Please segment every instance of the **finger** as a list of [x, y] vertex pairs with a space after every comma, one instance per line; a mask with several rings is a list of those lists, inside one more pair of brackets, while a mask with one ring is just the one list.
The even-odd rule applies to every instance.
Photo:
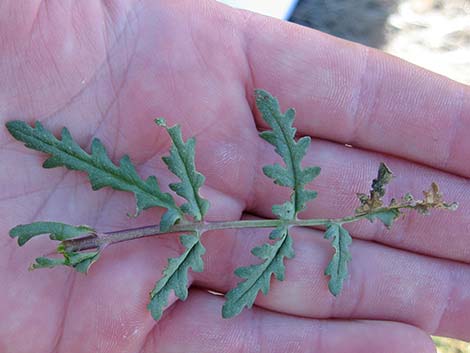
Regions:
[[[323, 233], [316, 230], [294, 228], [290, 231], [293, 237], [296, 255], [294, 259], [286, 261], [286, 279], [282, 282], [272, 280], [270, 292], [267, 296], [259, 295], [256, 302], [258, 306], [283, 313], [314, 318], [368, 319], [399, 321], [416, 326], [431, 334], [446, 335], [469, 339], [470, 326], [467, 318], [470, 313], [470, 265], [417, 255], [378, 244], [355, 239], [351, 247], [352, 260], [349, 264], [349, 278], [345, 281], [342, 293], [337, 297], [333, 297], [328, 291], [328, 278], [324, 276], [324, 271], [332, 256], [333, 251], [328, 241], [323, 239]], [[235, 268], [261, 262], [249, 253], [252, 248], [266, 242], [268, 230], [247, 230], [230, 233], [208, 233], [203, 241], [207, 248], [206, 269], [202, 274], [194, 274], [195, 284], [223, 293], [234, 287], [241, 280], [234, 275], [228, 276]]]
[[[0, 300], [0, 352], [52, 352], [54, 347], [53, 338], [57, 336], [62, 319], [70, 286], [73, 281], [73, 273], [65, 270], [55, 272], [55, 276], [51, 276], [44, 272], [38, 273], [27, 272], [28, 263], [20, 262], [15, 253], [10, 255], [6, 254], [2, 256], [0, 268], [1, 287]], [[6, 238], [7, 234], [1, 232], [1, 236]]]
[[[356, 193], [368, 193], [372, 181], [377, 175], [377, 170], [380, 162], [385, 161], [396, 176], [387, 187], [387, 193], [384, 199], [387, 203], [392, 198], [400, 199], [404, 194], [411, 192], [417, 200], [423, 198], [422, 190], [428, 190], [432, 182], [438, 182], [445, 199], [449, 202], [459, 202], [458, 211], [433, 210], [430, 216], [424, 216], [414, 211], [404, 211], [405, 215], [396, 220], [391, 230], [387, 230], [381, 222], [377, 221], [373, 223], [366, 221], [357, 222], [349, 226], [354, 236], [383, 243], [399, 248], [424, 254], [466, 262], [470, 262], [470, 196], [469, 179], [455, 176], [435, 169], [372, 152], [347, 147], [326, 141], [314, 141], [302, 163], [306, 166], [317, 165], [321, 167], [321, 174], [308, 186], [318, 192], [318, 198], [312, 201], [306, 211], [300, 214], [300, 218], [327, 218], [342, 217], [354, 214], [354, 209], [360, 205]], [[250, 213], [268, 218], [272, 217], [271, 205], [283, 203], [289, 197], [290, 189], [276, 185], [264, 175], [261, 164], [257, 169], [252, 196], [248, 209]], [[260, 142], [258, 154], [266, 165], [278, 162], [280, 158], [266, 142]]]
[[282, 315], [259, 309], [255, 309], [234, 319], [226, 320], [219, 317], [223, 299], [202, 291], [192, 290], [187, 302], [177, 304], [168, 314], [165, 321], [157, 325], [149, 335], [142, 352], [218, 352], [257, 352], [261, 353], [330, 352], [393, 352], [435, 352], [434, 346], [429, 337], [420, 330], [400, 323], [363, 321], [349, 322], [307, 319]]
[[[260, 16], [251, 16], [243, 26], [246, 44], [246, 55], [251, 68], [251, 87], [266, 89], [279, 98], [282, 108], [293, 107], [299, 112], [296, 124], [300, 133], [394, 155], [470, 177], [470, 165], [467, 160], [470, 149], [470, 88], [383, 53], [363, 46], [337, 39], [310, 29]], [[258, 123], [262, 124], [258, 116]]]

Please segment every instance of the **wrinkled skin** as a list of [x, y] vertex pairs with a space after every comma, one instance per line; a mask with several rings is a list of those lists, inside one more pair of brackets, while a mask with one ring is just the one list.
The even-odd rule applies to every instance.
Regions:
[[182, 249], [173, 235], [139, 240], [110, 247], [86, 277], [65, 268], [27, 272], [33, 257], [51, 252], [54, 246], [47, 238], [36, 239], [21, 249], [7, 235], [14, 225], [44, 219], [91, 225], [104, 232], [156, 223], [161, 212], [151, 209], [135, 220], [125, 216], [134, 210], [133, 196], [107, 189], [91, 192], [85, 174], [60, 169], [44, 170], [40, 166], [45, 156], [27, 149], [11, 138], [5, 128], [0, 129], [0, 232], [0, 352], [186, 352], [434, 352], [429, 333], [470, 339], [470, 93], [469, 88], [371, 49], [340, 40], [315, 31], [203, 1], [6, 1], [0, 4], [0, 117], [2, 124], [11, 119], [39, 120], [56, 133], [65, 125], [86, 149], [94, 135], [102, 140], [115, 161], [128, 152], [142, 175], [156, 174], [164, 187], [173, 179], [160, 160], [170, 145], [164, 131], [153, 124], [154, 117], [163, 116], [171, 123], [181, 123], [185, 137], [197, 136], [197, 168], [208, 177], [202, 194], [211, 200], [210, 220], [225, 220], [246, 217], [271, 217], [270, 206], [288, 197], [288, 190], [278, 187], [262, 175], [261, 166], [278, 160], [271, 147], [256, 136], [264, 126], [254, 109], [253, 88], [265, 88], [280, 99], [282, 108], [296, 107], [298, 134], [314, 137], [305, 164], [322, 166], [322, 173], [311, 186], [320, 193], [302, 217], [344, 216], [357, 207], [356, 192], [366, 192], [380, 161], [385, 161], [397, 176], [388, 191], [397, 197], [409, 191], [417, 196], [434, 181], [439, 183], [448, 200], [461, 203], [458, 212], [435, 212], [429, 217], [410, 214], [399, 220], [391, 231], [365, 221], [348, 226], [354, 238], [350, 276], [339, 298], [330, 296], [323, 271], [333, 251], [318, 229], [293, 229], [296, 257], [287, 262], [286, 281], [273, 283], [268, 297], [260, 295], [254, 308], [229, 321], [220, 318], [222, 298], [208, 293], [207, 289], [223, 293], [238, 282], [232, 271], [238, 266], [257, 262], [248, 250], [266, 239], [268, 230], [212, 232], [202, 239], [207, 248], [205, 273], [191, 275], [192, 288], [187, 302], [173, 302], [159, 323], [154, 322], [147, 311], [148, 293], [159, 277], [168, 257], [177, 255]]

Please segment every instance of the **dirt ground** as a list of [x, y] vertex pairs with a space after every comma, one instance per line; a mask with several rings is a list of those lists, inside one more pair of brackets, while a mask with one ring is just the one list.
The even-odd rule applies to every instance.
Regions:
[[[470, 0], [300, 0], [290, 20], [306, 26], [312, 27], [336, 36], [377, 48], [460, 82], [470, 85]], [[439, 353], [470, 353], [470, 344], [448, 339], [434, 338]]]
[[334, 35], [380, 49], [435, 72], [442, 74], [462, 83], [470, 84], [470, 0], [300, 0], [291, 18], [293, 22], [309, 26]]

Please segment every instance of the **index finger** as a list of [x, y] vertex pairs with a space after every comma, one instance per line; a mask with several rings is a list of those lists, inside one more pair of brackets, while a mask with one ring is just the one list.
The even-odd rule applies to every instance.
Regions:
[[[310, 29], [260, 16], [251, 16], [244, 35], [247, 59], [250, 67], [252, 88], [264, 88], [279, 98], [282, 107], [294, 107], [298, 112], [296, 123], [299, 133], [389, 154], [469, 177], [470, 167], [468, 160], [470, 147], [470, 88], [376, 50], [335, 38]], [[263, 125], [258, 115], [256, 123]]]

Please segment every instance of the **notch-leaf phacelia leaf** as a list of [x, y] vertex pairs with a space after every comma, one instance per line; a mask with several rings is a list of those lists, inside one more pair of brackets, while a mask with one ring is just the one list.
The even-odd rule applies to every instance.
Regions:
[[41, 268], [52, 268], [61, 265], [72, 267], [79, 272], [87, 273], [90, 267], [99, 257], [100, 251], [77, 252], [73, 251], [66, 251], [61, 245], [65, 240], [84, 238], [96, 237], [95, 230], [89, 226], [83, 225], [77, 226], [56, 222], [34, 222], [29, 224], [19, 225], [10, 230], [10, 236], [14, 238], [18, 238], [18, 244], [22, 246], [31, 239], [38, 236], [49, 234], [49, 239], [62, 242], [57, 248], [57, 253], [63, 256], [58, 258], [38, 257], [30, 267], [31, 270]]
[[62, 167], [87, 173], [93, 190], [107, 187], [133, 193], [136, 201], [136, 215], [147, 208], [158, 207], [166, 209], [158, 224], [103, 233], [99, 233], [87, 226], [76, 226], [55, 222], [36, 222], [11, 228], [10, 236], [17, 239], [20, 246], [42, 234], [48, 234], [51, 240], [60, 242], [51, 257], [41, 256], [31, 265], [31, 269], [67, 266], [85, 274], [107, 246], [129, 240], [168, 233], [180, 234], [180, 241], [184, 249], [180, 255], [169, 259], [161, 277], [150, 294], [149, 311], [155, 320], [159, 320], [168, 304], [172, 291], [179, 300], [186, 300], [190, 283], [188, 278], [189, 270], [200, 273], [204, 267], [203, 256], [206, 250], [200, 240], [204, 232], [234, 228], [271, 228], [269, 239], [263, 244], [252, 249], [251, 253], [259, 259], [259, 263], [235, 269], [235, 274], [242, 279], [237, 286], [228, 292], [222, 310], [223, 318], [236, 316], [246, 307], [252, 307], [260, 291], [267, 296], [273, 279], [281, 281], [285, 278], [285, 260], [294, 257], [293, 241], [290, 232], [294, 226], [326, 226], [324, 237], [332, 244], [334, 252], [324, 274], [329, 277], [328, 286], [330, 292], [336, 297], [340, 294], [348, 275], [348, 265], [351, 259], [350, 248], [352, 239], [344, 224], [366, 219], [380, 221], [389, 229], [405, 209], [410, 209], [426, 215], [433, 209], [455, 210], [458, 204], [445, 202], [437, 184], [432, 183], [430, 189], [425, 190], [423, 200], [417, 200], [409, 193], [398, 199], [392, 199], [387, 206], [384, 201], [387, 186], [393, 177], [391, 170], [382, 162], [368, 194], [358, 194], [360, 205], [352, 215], [341, 218], [299, 219], [298, 214], [305, 210], [307, 203], [316, 197], [316, 191], [307, 189], [307, 185], [319, 175], [321, 169], [317, 166], [301, 167], [310, 145], [310, 137], [306, 136], [298, 138], [294, 127], [295, 111], [291, 108], [282, 114], [278, 100], [265, 91], [255, 90], [256, 105], [269, 129], [260, 133], [261, 137], [274, 147], [282, 162], [262, 167], [263, 173], [277, 185], [291, 189], [289, 200], [271, 207], [276, 219], [210, 221], [204, 220], [210, 203], [199, 194], [206, 178], [195, 168], [195, 138], [184, 140], [179, 125], [169, 127], [164, 119], [157, 119], [156, 123], [165, 128], [171, 140], [169, 155], [162, 160], [179, 181], [169, 184], [169, 188], [186, 201], [178, 208], [172, 194], [161, 191], [156, 176], [141, 179], [127, 154], [116, 164], [111, 161], [102, 143], [96, 137], [91, 144], [91, 153], [85, 152], [75, 141], [67, 129], [63, 129], [59, 140], [38, 121], [33, 127], [23, 121], [10, 121], [6, 126], [11, 135], [29, 148], [46, 153], [48, 157], [43, 164], [44, 168]]
[[[281, 113], [278, 101], [266, 91], [256, 90], [255, 94], [257, 107], [261, 114], [263, 119], [271, 129], [260, 133], [260, 136], [274, 147], [276, 152], [282, 159], [285, 165], [275, 164], [262, 167], [264, 174], [273, 180], [275, 184], [293, 189], [290, 200], [272, 207], [272, 212], [280, 219], [287, 222], [297, 219], [297, 214], [305, 209], [306, 203], [316, 197], [317, 192], [305, 189], [306, 184], [310, 183], [321, 172], [319, 167], [302, 168], [301, 163], [307, 152], [310, 142], [310, 137], [303, 137], [295, 141], [296, 130], [293, 126], [295, 115], [294, 109], [288, 109], [285, 114]], [[222, 313], [223, 317], [231, 317], [237, 315], [246, 307], [251, 308], [260, 290], [266, 295], [269, 290], [271, 277], [273, 273], [276, 279], [283, 280], [285, 275], [284, 257], [289, 259], [294, 257], [294, 251], [287, 224], [281, 224], [271, 232], [270, 239], [277, 240], [274, 244], [266, 243], [261, 246], [252, 249], [252, 254], [265, 261], [259, 264], [236, 269], [235, 274], [244, 279], [226, 295], [227, 300], [223, 307]]]
[[186, 300], [188, 293], [188, 271], [190, 268], [195, 272], [202, 272], [204, 267], [202, 256], [205, 252], [205, 248], [200, 241], [200, 234], [194, 235], [184, 235], [180, 236], [180, 241], [186, 250], [179, 257], [168, 259], [168, 264], [163, 272], [163, 277], [156, 283], [155, 287], [150, 294], [150, 302], [147, 307], [155, 320], [159, 320], [163, 313], [164, 308], [168, 305], [168, 299], [172, 289], [176, 296], [181, 300]]
[[10, 237], [18, 239], [18, 243], [21, 247], [27, 242], [33, 238], [40, 235], [49, 234], [50, 239], [53, 240], [61, 241], [82, 236], [86, 236], [95, 233], [94, 229], [86, 225], [74, 226], [57, 222], [34, 222], [29, 224], [17, 225], [9, 231]]
[[315, 198], [318, 194], [314, 191], [305, 189], [305, 186], [318, 176], [321, 170], [320, 167], [314, 167], [302, 168], [301, 164], [302, 160], [305, 156], [310, 145], [310, 137], [305, 136], [295, 141], [296, 130], [293, 126], [295, 115], [294, 109], [290, 108], [284, 114], [280, 111], [280, 107], [277, 99], [264, 90], [255, 90], [256, 105], [263, 119], [271, 129], [260, 133], [260, 137], [275, 147], [275, 151], [282, 159], [285, 164], [284, 167], [276, 163], [276, 164], [264, 167], [263, 171], [266, 176], [274, 180], [275, 183], [279, 185], [289, 187], [293, 189], [290, 200], [293, 206], [294, 212], [290, 215], [290, 219], [295, 219], [298, 213], [304, 210], [307, 202]]
[[270, 238], [278, 240], [272, 244], [266, 243], [251, 250], [252, 254], [265, 261], [259, 264], [242, 267], [236, 269], [235, 274], [244, 280], [226, 294], [226, 301], [223, 306], [222, 311], [222, 317], [229, 318], [238, 315], [242, 311], [244, 307], [251, 308], [260, 290], [265, 295], [269, 292], [271, 278], [273, 274], [277, 280], [284, 281], [285, 273], [284, 258], [290, 259], [294, 257], [294, 251], [292, 245], [292, 239], [288, 233], [288, 228], [284, 224], [272, 230]]
[[11, 135], [20, 141], [24, 142], [26, 147], [45, 153], [51, 156], [42, 164], [46, 168], [53, 168], [61, 166], [71, 170], [87, 172], [93, 191], [105, 187], [110, 187], [117, 190], [131, 192], [136, 196], [136, 214], [139, 214], [142, 210], [153, 207], [161, 207], [166, 208], [171, 216], [164, 216], [166, 222], [162, 222], [162, 228], [167, 229], [183, 217], [171, 195], [161, 191], [156, 178], [152, 176], [144, 180], [138, 175], [129, 157], [126, 155], [121, 158], [119, 165], [114, 164], [108, 156], [105, 148], [99, 139], [94, 138], [91, 145], [91, 155], [84, 151], [73, 139], [67, 128], [62, 128], [62, 140], [58, 139], [37, 120], [34, 128], [22, 121], [9, 121], [6, 126]]
[[[164, 127], [170, 136], [172, 143], [169, 156], [163, 157], [164, 162], [170, 171], [179, 178], [181, 182], [169, 184], [170, 188], [180, 196], [188, 201], [180, 207], [183, 212], [193, 217], [195, 222], [202, 222], [210, 206], [209, 202], [200, 196], [199, 191], [205, 182], [205, 177], [195, 169], [195, 138], [190, 138], [185, 142], [182, 137], [180, 125], [168, 127], [165, 120], [160, 118], [155, 120], [158, 125]], [[177, 258], [170, 258], [167, 265], [163, 271], [163, 276], [156, 284], [150, 295], [151, 299], [148, 308], [155, 320], [160, 320], [172, 289], [179, 300], [186, 300], [188, 293], [188, 272], [191, 267], [194, 272], [202, 272], [204, 265], [202, 256], [206, 251], [200, 240], [201, 234], [198, 230], [194, 235], [181, 235], [180, 240], [186, 250]]]
[[202, 221], [210, 206], [209, 202], [200, 196], [199, 191], [205, 181], [205, 177], [195, 169], [195, 138], [190, 138], [185, 142], [182, 137], [181, 129], [179, 125], [168, 127], [165, 120], [161, 118], [154, 121], [159, 125], [165, 127], [172, 141], [170, 151], [170, 155], [163, 157], [163, 161], [167, 166], [169, 170], [179, 178], [181, 182], [171, 184], [168, 186], [180, 196], [188, 201], [180, 206], [183, 212], [193, 217], [195, 221]]
[[349, 249], [350, 244], [352, 243], [352, 239], [347, 230], [340, 224], [333, 223], [327, 226], [324, 238], [331, 241], [331, 243], [335, 251], [330, 262], [325, 270], [325, 275], [330, 276], [328, 287], [331, 293], [335, 296], [339, 295], [342, 289], [344, 282], [348, 275], [348, 264], [351, 259], [351, 255]]

